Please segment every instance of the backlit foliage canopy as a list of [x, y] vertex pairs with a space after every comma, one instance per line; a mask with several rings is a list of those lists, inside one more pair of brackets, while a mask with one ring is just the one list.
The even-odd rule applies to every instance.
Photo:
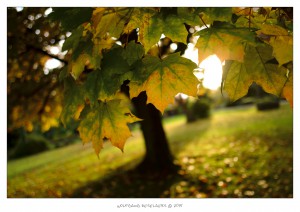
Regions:
[[[194, 46], [198, 48], [199, 63], [212, 54], [217, 55], [225, 65], [223, 70], [222, 89], [234, 101], [246, 95], [250, 85], [254, 82], [262, 86], [265, 91], [287, 99], [292, 107], [293, 101], [292, 89], [293, 79], [293, 13], [292, 8], [162, 8], [125, 8], [53, 8], [53, 12], [47, 18], [50, 24], [60, 23], [59, 27], [61, 33], [71, 32], [62, 47], [62, 51], [69, 51], [65, 57], [67, 66], [59, 74], [64, 86], [63, 108], [57, 108], [57, 115], [61, 109], [61, 120], [65, 126], [76, 121], [80, 135], [84, 143], [91, 141], [97, 154], [101, 151], [103, 140], [110, 140], [112, 144], [122, 149], [126, 140], [131, 135], [127, 124], [140, 120], [133, 115], [129, 99], [136, 97], [142, 92], [146, 90], [147, 102], [152, 104], [163, 113], [167, 106], [172, 103], [175, 95], [181, 92], [196, 97], [198, 80], [193, 74], [193, 70], [199, 65], [184, 57], [178, 52], [163, 54], [159, 51], [161, 44], [160, 39], [163, 34], [174, 42], [187, 44], [189, 37], [200, 36]], [[33, 121], [29, 118], [24, 118], [24, 122], [17, 122], [19, 117], [14, 117], [14, 112], [19, 108], [12, 108], [12, 121], [21, 125], [30, 125]], [[12, 63], [9, 73], [17, 74], [21, 69], [19, 63]], [[120, 89], [126, 81], [129, 87], [129, 97], [122, 95]], [[39, 80], [50, 77], [39, 76]], [[21, 71], [22, 76], [26, 74]]]

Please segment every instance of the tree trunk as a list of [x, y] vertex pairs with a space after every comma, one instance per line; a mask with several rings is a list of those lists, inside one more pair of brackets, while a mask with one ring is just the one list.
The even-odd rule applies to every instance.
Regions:
[[143, 161], [138, 167], [141, 171], [155, 173], [153, 172], [168, 173], [177, 169], [173, 162], [173, 157], [170, 151], [165, 133], [162, 124], [162, 117], [160, 112], [151, 104], [146, 104], [147, 96], [145, 92], [142, 92], [138, 97], [131, 99], [135, 107], [135, 115], [144, 120], [141, 123], [141, 128], [144, 137], [146, 150], [146, 154]]

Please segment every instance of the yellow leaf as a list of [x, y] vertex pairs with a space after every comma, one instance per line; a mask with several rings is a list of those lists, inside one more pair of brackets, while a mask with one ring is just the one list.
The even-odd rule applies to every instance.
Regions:
[[195, 45], [198, 49], [198, 58], [200, 63], [210, 55], [216, 54], [221, 61], [228, 60], [235, 60], [243, 63], [244, 57], [244, 40], [250, 43], [254, 43], [254, 37], [252, 32], [247, 29], [240, 29], [230, 26], [226, 28], [210, 28], [202, 30], [199, 33], [200, 37]]
[[141, 92], [145, 90], [147, 94], [147, 103], [151, 103], [159, 110], [163, 113], [166, 107], [174, 102], [174, 98], [177, 93], [184, 93], [191, 96], [196, 96], [197, 92], [197, 85], [199, 82], [193, 74], [193, 70], [197, 67], [196, 64], [189, 60], [180, 56], [179, 54], [174, 54], [169, 56], [162, 60], [156, 57], [150, 56], [144, 58], [143, 63], [142, 69], [139, 75], [140, 78], [137, 77], [132, 80], [129, 85], [130, 87], [130, 94], [131, 98], [135, 97]]
[[233, 13], [235, 13], [237, 15], [249, 16], [250, 15], [254, 12], [253, 11], [250, 7], [234, 7], [236, 8], [232, 8]]
[[288, 80], [285, 85], [283, 89], [282, 96], [289, 102], [291, 107], [293, 107], [293, 74], [291, 71], [288, 76]]
[[82, 105], [78, 105], [77, 108], [77, 109], [74, 115], [74, 119], [77, 120], [78, 120], [81, 113], [85, 106], [84, 104], [80, 104]]
[[273, 36], [277, 36], [279, 35], [281, 36], [288, 35], [288, 31], [285, 29], [277, 25], [274, 25], [264, 24], [262, 25], [261, 26], [261, 30], [259, 30], [258, 29], [257, 34], [263, 33], [262, 34]]
[[266, 43], [270, 44], [273, 48], [273, 55], [279, 63], [279, 67], [280, 66], [287, 63], [291, 61], [293, 61], [293, 36], [288, 34], [290, 33], [285, 29], [277, 25], [269, 25], [266, 24], [262, 25], [261, 30], [256, 31], [256, 34], [263, 39]]
[[277, 36], [271, 38], [269, 43], [273, 48], [273, 55], [277, 60], [278, 61], [280, 66], [289, 62], [293, 61], [293, 40], [292, 36]]
[[125, 141], [132, 135], [127, 125], [128, 123], [132, 123], [141, 120], [136, 117], [132, 115], [129, 109], [130, 104], [129, 100], [124, 99], [124, 97], [118, 97], [118, 99], [114, 99], [106, 102], [100, 102], [97, 107], [94, 107], [81, 122], [78, 129], [83, 143], [93, 142], [92, 143], [95, 151], [98, 156], [100, 151], [103, 147], [103, 140], [110, 140], [113, 145], [117, 147], [123, 151]]
[[[199, 50], [198, 51], [198, 57], [200, 62], [201, 62], [209, 56], [213, 54], [216, 54], [221, 61], [228, 60], [236, 60], [242, 62], [244, 57], [244, 48], [242, 44], [240, 43], [235, 43], [235, 38], [233, 37], [227, 36], [224, 34], [220, 34], [218, 37], [214, 35], [211, 36], [208, 46], [205, 40], [200, 39], [196, 46]], [[205, 49], [202, 47], [206, 47]]]
[[71, 74], [74, 78], [76, 80], [84, 70], [85, 64], [86, 66], [89, 62], [89, 58], [91, 58], [86, 54], [82, 54], [75, 60], [77, 61], [72, 62], [71, 70]]
[[254, 82], [261, 86], [267, 92], [275, 95], [280, 96], [282, 92], [287, 79], [286, 75], [287, 69], [282, 66], [280, 67], [276, 64], [268, 63], [272, 58], [272, 49], [270, 46], [262, 47], [255, 47], [247, 45], [245, 49], [246, 51], [245, 59], [244, 64], [236, 61], [226, 61], [223, 71], [223, 88], [228, 94], [231, 100], [234, 101], [242, 97], [247, 94], [249, 86]]

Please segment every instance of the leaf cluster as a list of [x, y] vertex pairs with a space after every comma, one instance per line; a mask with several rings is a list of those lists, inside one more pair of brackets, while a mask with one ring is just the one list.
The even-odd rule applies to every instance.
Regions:
[[[131, 136], [127, 124], [140, 120], [133, 115], [130, 100], [145, 91], [147, 95], [147, 102], [152, 104], [163, 113], [166, 107], [173, 102], [175, 95], [180, 92], [193, 96], [197, 96], [197, 86], [199, 82], [192, 72], [198, 65], [181, 55], [193, 37], [198, 38], [194, 44], [198, 51], [199, 63], [209, 56], [215, 54], [224, 62], [223, 78], [221, 87], [229, 96], [232, 102], [244, 96], [251, 84], [255, 82], [263, 87], [265, 91], [287, 99], [292, 106], [293, 62], [293, 24], [292, 11], [285, 8], [212, 8], [111, 8], [54, 8], [49, 18], [53, 22], [60, 22], [62, 32], [71, 32], [71, 36], [66, 39], [61, 50], [69, 52], [66, 57], [68, 65], [60, 75], [60, 79], [64, 81], [64, 97], [61, 118], [64, 125], [68, 125], [72, 122], [77, 122], [80, 135], [85, 143], [91, 141], [97, 154], [101, 151], [103, 141], [110, 140], [112, 144], [123, 150], [126, 139]], [[122, 95], [120, 89], [124, 82], [128, 82], [129, 96]], [[169, 48], [172, 43], [177, 45], [176, 51]]]

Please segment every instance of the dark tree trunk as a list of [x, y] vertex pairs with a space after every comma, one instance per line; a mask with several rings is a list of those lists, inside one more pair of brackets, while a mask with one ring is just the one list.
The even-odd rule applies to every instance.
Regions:
[[146, 104], [147, 96], [145, 92], [142, 92], [138, 97], [131, 99], [135, 107], [135, 113], [137, 117], [144, 119], [141, 122], [141, 130], [142, 130], [145, 142], [146, 152], [144, 159], [138, 168], [144, 172], [148, 172], [155, 173], [153, 172], [168, 173], [177, 169], [173, 162], [173, 157], [170, 151], [165, 133], [162, 124], [162, 117], [160, 112], [151, 104]]

